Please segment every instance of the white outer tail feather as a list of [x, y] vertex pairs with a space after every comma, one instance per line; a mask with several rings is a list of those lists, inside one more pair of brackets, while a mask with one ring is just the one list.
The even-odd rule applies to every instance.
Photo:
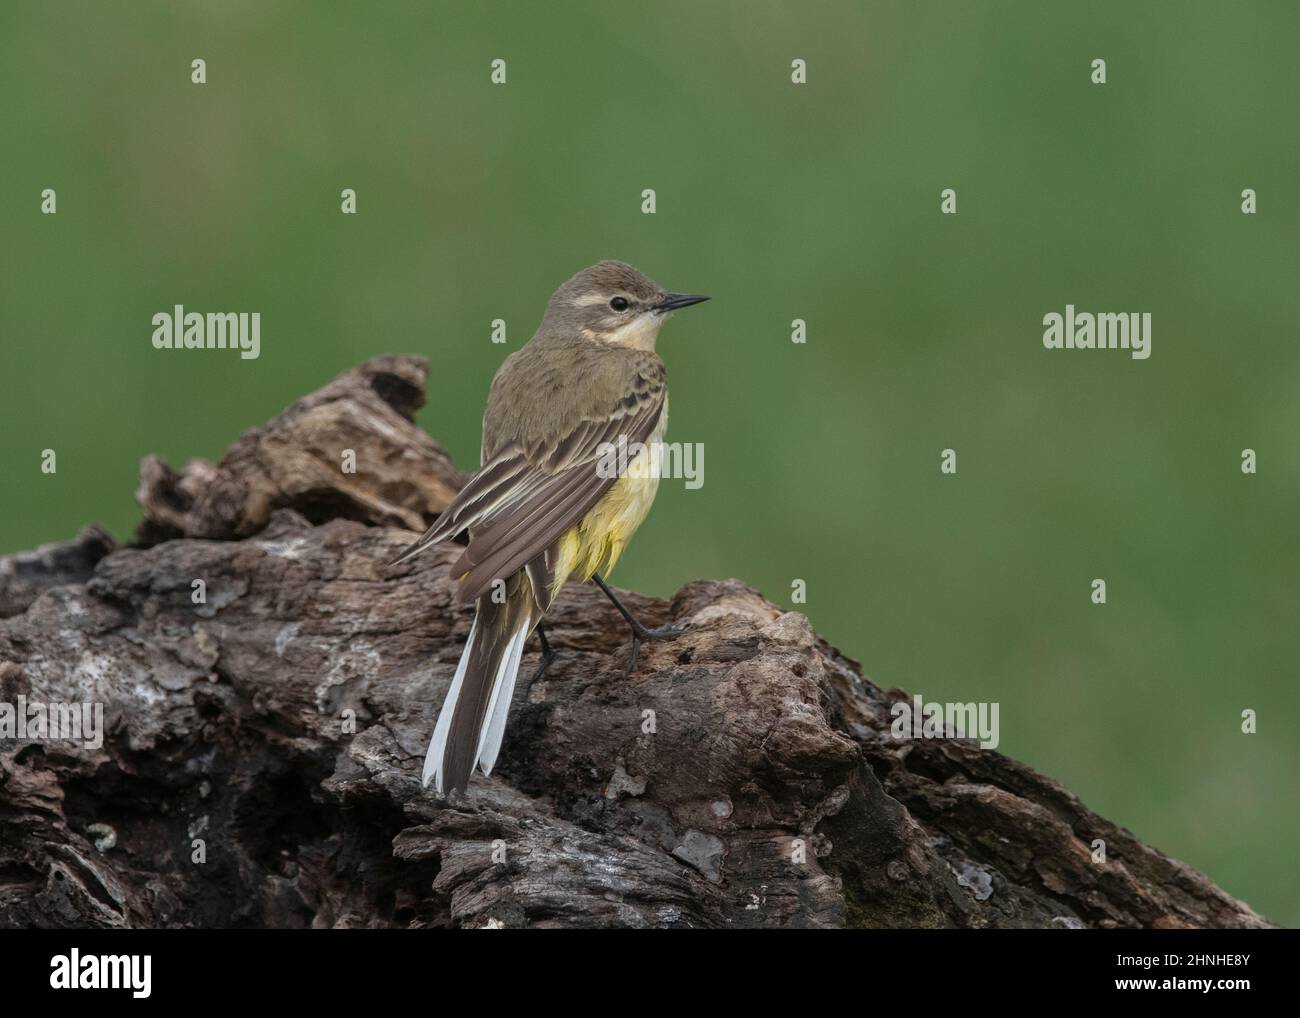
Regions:
[[498, 668], [479, 741], [477, 752], [478, 764], [485, 776], [490, 774], [496, 761], [502, 742], [524, 646], [530, 629], [526, 616], [511, 638], [506, 652]]
[[[525, 615], [510, 640], [496, 672], [476, 752], [476, 764], [486, 776], [490, 774], [501, 747], [523, 649], [531, 629], [531, 620]], [[477, 617], [472, 626], [450, 687], [441, 708], [426, 755], [422, 772], [422, 785], [427, 786], [433, 781], [437, 795], [444, 794], [443, 761], [453, 716], [460, 693], [477, 632]]]
[[450, 687], [439, 714], [425, 758], [421, 780], [426, 788], [433, 779], [437, 793], [441, 795], [443, 791], [442, 763], [455, 706], [460, 693], [477, 630], [477, 616], [473, 623]]

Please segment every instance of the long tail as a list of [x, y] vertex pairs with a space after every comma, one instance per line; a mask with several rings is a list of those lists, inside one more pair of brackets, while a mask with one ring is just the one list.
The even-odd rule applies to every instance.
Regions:
[[422, 781], [426, 787], [432, 780], [439, 796], [454, 790], [464, 792], [476, 764], [485, 775], [490, 774], [500, 750], [524, 645], [534, 626], [535, 606], [527, 579], [521, 572], [509, 583], [504, 601], [494, 603], [491, 590], [478, 598], [475, 619], [451, 685], [442, 706], [424, 762]]

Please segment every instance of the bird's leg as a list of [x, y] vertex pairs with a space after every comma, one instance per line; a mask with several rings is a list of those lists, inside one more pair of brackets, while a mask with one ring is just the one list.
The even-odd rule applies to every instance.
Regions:
[[670, 625], [654, 628], [647, 627], [634, 617], [618, 598], [612, 590], [598, 574], [593, 574], [592, 578], [609, 599], [617, 610], [628, 623], [634, 636], [640, 639], [667, 638], [679, 635], [684, 631], [679, 627]]
[[645, 639], [670, 638], [680, 635], [683, 631], [680, 627], [670, 625], [654, 628], [647, 627], [631, 614], [597, 572], [592, 574], [592, 578], [609, 599], [617, 610], [629, 624], [632, 635], [632, 647], [625, 675], [630, 675], [635, 668], [641, 641]]
[[541, 679], [549, 666], [554, 660], [557, 652], [549, 645], [544, 628], [539, 622], [535, 630], [541, 643], [542, 655], [538, 667], [529, 682], [524, 693], [526, 699], [534, 683]]

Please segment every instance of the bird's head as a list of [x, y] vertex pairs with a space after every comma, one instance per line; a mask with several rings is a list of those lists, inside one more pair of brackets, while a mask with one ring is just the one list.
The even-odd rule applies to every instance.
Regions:
[[580, 271], [556, 290], [549, 303], [543, 325], [545, 330], [575, 332], [591, 340], [644, 349], [653, 349], [658, 330], [673, 310], [709, 300], [703, 295], [668, 292], [631, 265], [620, 261], [605, 260]]

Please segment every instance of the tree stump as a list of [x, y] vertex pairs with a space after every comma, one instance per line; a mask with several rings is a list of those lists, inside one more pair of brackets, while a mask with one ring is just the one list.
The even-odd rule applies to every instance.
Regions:
[[[71, 541], [0, 559], [0, 703], [102, 703], [105, 735], [98, 748], [45, 738], [0, 738], [0, 926], [21, 927], [1262, 927], [1272, 925], [1201, 875], [1092, 813], [1063, 786], [1004, 756], [959, 739], [900, 741], [890, 735], [890, 705], [907, 694], [876, 687], [798, 613], [781, 609], [738, 580], [693, 581], [668, 601], [622, 594], [647, 623], [684, 626], [681, 638], [644, 644], [638, 670], [625, 680], [628, 628], [594, 587], [568, 587], [547, 626], [559, 656], [543, 679], [527, 688], [539, 651], [529, 644], [496, 772], [475, 777], [465, 798], [440, 802], [418, 782], [424, 750], [472, 620], [456, 602], [446, 571], [458, 548], [439, 549], [393, 569], [384, 566], [443, 509], [463, 481], [447, 454], [412, 421], [424, 398], [426, 361], [410, 355], [372, 358], [235, 441], [219, 464], [194, 461], [178, 473], [153, 456], [144, 459], [137, 496], [144, 514], [135, 543], [122, 548], [93, 526]], [[1106, 862], [1093, 862], [1093, 840], [1106, 842]], [[345, 449], [355, 453], [356, 473], [342, 470]]]

